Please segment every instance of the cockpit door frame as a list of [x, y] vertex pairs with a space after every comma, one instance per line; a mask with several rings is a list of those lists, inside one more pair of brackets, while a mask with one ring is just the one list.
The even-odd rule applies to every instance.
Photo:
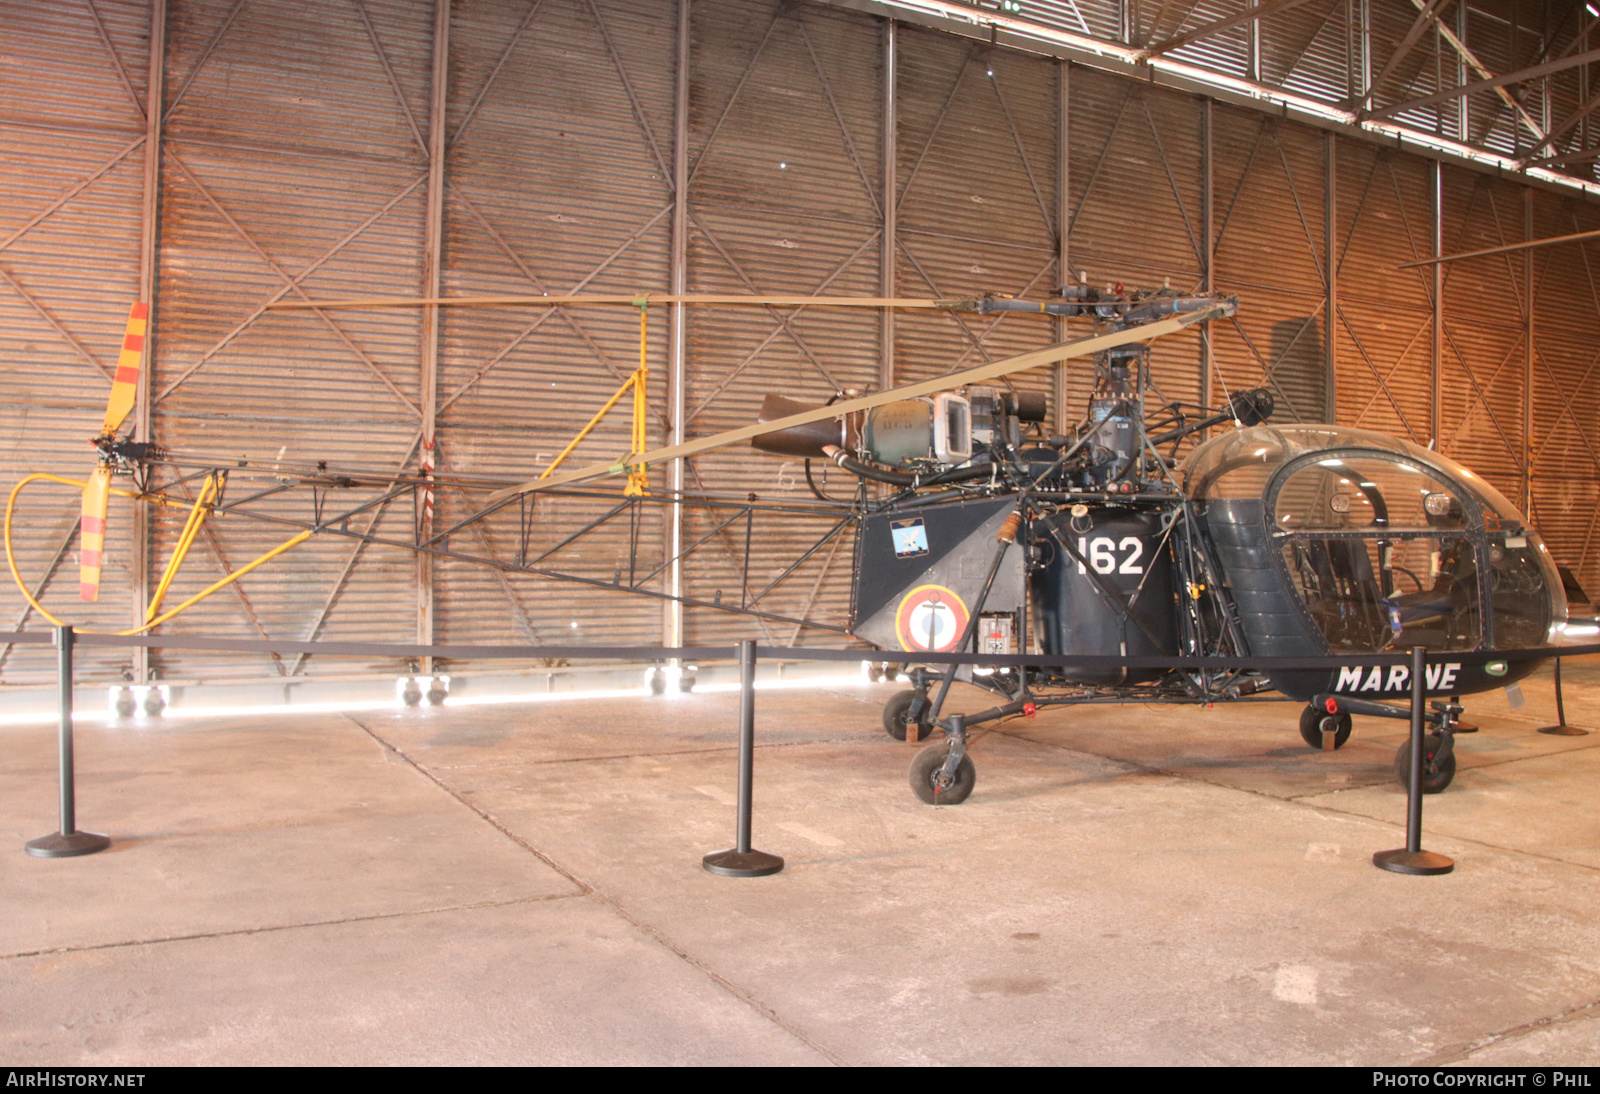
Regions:
[[[1439, 538], [1442, 530], [1395, 530], [1389, 527], [1344, 530], [1324, 529], [1285, 530], [1277, 526], [1277, 505], [1281, 491], [1292, 477], [1309, 465], [1321, 465], [1331, 460], [1371, 460], [1407, 467], [1447, 485], [1461, 502], [1465, 527], [1450, 530], [1448, 534], [1470, 542], [1477, 576], [1478, 632], [1474, 650], [1494, 649], [1494, 626], [1489, 575], [1491, 571], [1490, 547], [1484, 516], [1485, 506], [1470, 486], [1443, 469], [1395, 452], [1363, 447], [1345, 447], [1302, 454], [1284, 463], [1268, 480], [1262, 499], [1262, 515], [1266, 542], [1272, 544], [1273, 565], [1289, 591], [1296, 610], [1307, 629], [1331, 653], [1355, 651], [1336, 651], [1310, 611], [1284, 556], [1283, 545], [1291, 542], [1334, 539], [1378, 542], [1381, 560], [1386, 546], [1404, 540]], [[1373, 489], [1351, 484], [1371, 501]], [[1387, 563], [1382, 568], [1386, 577], [1389, 571]], [[1387, 519], [1387, 504], [1382, 507]]]

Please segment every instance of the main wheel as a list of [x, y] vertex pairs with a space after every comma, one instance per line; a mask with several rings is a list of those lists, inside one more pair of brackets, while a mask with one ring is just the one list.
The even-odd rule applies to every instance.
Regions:
[[[1443, 734], [1432, 731], [1424, 737], [1424, 762], [1421, 785], [1424, 794], [1436, 794], [1441, 792], [1452, 782], [1457, 764], [1452, 750], [1439, 759], [1438, 754], [1443, 742]], [[1409, 788], [1410, 770], [1410, 741], [1406, 740], [1398, 749], [1394, 761], [1395, 774], [1402, 787]]]
[[951, 785], [941, 790], [935, 785], [934, 776], [941, 769], [949, 755], [949, 747], [945, 744], [935, 744], [921, 750], [911, 764], [909, 775], [910, 786], [922, 802], [937, 805], [954, 805], [965, 801], [975, 786], [975, 768], [969, 756], [963, 754]]
[[1318, 750], [1323, 748], [1322, 734], [1324, 727], [1335, 732], [1334, 745], [1335, 749], [1341, 748], [1348, 741], [1353, 728], [1351, 715], [1347, 714], [1329, 714], [1315, 706], [1309, 705], [1301, 712], [1298, 731], [1307, 745]]
[[[896, 740], [902, 741], [907, 740], [908, 712], [916, 693], [912, 690], [905, 690], [897, 693], [887, 701], [883, 710], [882, 719], [884, 727], [888, 734]], [[918, 741], [928, 734], [930, 727], [926, 722], [921, 722], [916, 737]]]

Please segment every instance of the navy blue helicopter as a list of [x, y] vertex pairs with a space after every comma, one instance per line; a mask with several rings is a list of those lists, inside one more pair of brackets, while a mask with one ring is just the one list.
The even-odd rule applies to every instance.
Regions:
[[[1148, 341], [1133, 340], [1093, 353], [1095, 382], [1086, 417], [1065, 435], [1046, 431], [1044, 399], [979, 382], [828, 416], [781, 396], [768, 396], [761, 418], [772, 429], [751, 438], [758, 450], [830, 462], [864, 484], [856, 552], [850, 634], [893, 654], [912, 686], [885, 704], [884, 725], [899, 740], [945, 730], [911, 765], [911, 788], [928, 803], [955, 804], [969, 796], [976, 774], [966, 747], [972, 728], [1047, 706], [1135, 700], [1208, 704], [1273, 693], [1304, 704], [1298, 731], [1310, 747], [1335, 749], [1349, 740], [1353, 715], [1409, 718], [1408, 707], [1383, 701], [1410, 696], [1409, 667], [1349, 664], [1318, 671], [1096, 667], [985, 670], [918, 666], [918, 654], [960, 652], [1154, 658], [1336, 657], [1424, 648], [1444, 654], [1539, 648], [1559, 642], [1569, 615], [1562, 575], [1531, 524], [1499, 491], [1461, 464], [1404, 440], [1338, 424], [1271, 424], [1275, 400], [1266, 388], [1236, 392], [1219, 411], [1168, 404], [1152, 409]], [[1453, 779], [1461, 696], [1509, 684], [1537, 668], [1537, 660], [1497, 661], [1478, 657], [1430, 663], [1424, 685], [1431, 702], [1423, 787], [1437, 793]], [[1095, 318], [1099, 332], [1135, 332], [1175, 315], [1202, 319], [1232, 312], [1226, 298], [1102, 293], [1075, 285], [1047, 303], [994, 298], [974, 302], [979, 312], [1019, 311]], [[1001, 702], [983, 711], [952, 715], [945, 709], [952, 678], [992, 691]], [[1410, 750], [1400, 748], [1395, 773], [1406, 782]], [[1185, 439], [1212, 432], [1180, 459]]]

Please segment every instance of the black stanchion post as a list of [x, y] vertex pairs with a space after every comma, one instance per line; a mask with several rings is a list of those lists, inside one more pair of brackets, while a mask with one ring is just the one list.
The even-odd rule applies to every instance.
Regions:
[[1425, 676], [1426, 656], [1424, 646], [1413, 647], [1411, 674], [1411, 713], [1410, 764], [1408, 784], [1407, 843], [1405, 848], [1378, 852], [1373, 855], [1373, 864], [1388, 871], [1417, 875], [1435, 875], [1451, 872], [1455, 863], [1448, 857], [1421, 849], [1422, 797], [1421, 781], [1424, 763], [1424, 735], [1426, 692]]
[[1587, 730], [1567, 724], [1565, 718], [1561, 674], [1561, 658], [1556, 656], [1554, 672], [1555, 691], [1558, 719], [1557, 724], [1543, 727], [1537, 730], [1540, 734], [1570, 736], [1587, 735]]
[[27, 841], [25, 848], [31, 856], [48, 858], [81, 856], [105, 850], [112, 842], [104, 835], [77, 831], [75, 824], [75, 791], [73, 741], [73, 655], [74, 633], [70, 624], [55, 627], [55, 642], [58, 652], [58, 708], [59, 832]]
[[738, 802], [736, 848], [703, 856], [704, 869], [716, 874], [733, 877], [756, 877], [774, 874], [783, 868], [784, 862], [781, 857], [752, 849], [753, 738], [754, 734], [754, 686], [756, 663], [756, 643], [752, 640], [742, 640], [739, 646], [741, 679]]

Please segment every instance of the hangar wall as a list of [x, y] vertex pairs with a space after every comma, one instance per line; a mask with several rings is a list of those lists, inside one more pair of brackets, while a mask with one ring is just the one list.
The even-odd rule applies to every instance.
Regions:
[[[1438, 444], [1529, 508], [1558, 558], [1600, 586], [1590, 548], [1600, 486], [1594, 366], [1600, 311], [1591, 244], [1429, 270], [1395, 271], [1400, 261], [1600, 226], [1594, 206], [1239, 107], [820, 3], [719, 0], [460, 0], [444, 8], [401, 0], [84, 0], [25, 7], [0, 34], [0, 357], [8, 374], [2, 471], [84, 475], [128, 301], [153, 299], [153, 353], [138, 414], [155, 440], [181, 451], [400, 472], [431, 458], [443, 472], [527, 471], [544, 465], [628, 373], [638, 352], [638, 313], [628, 309], [459, 309], [352, 312], [266, 311], [267, 302], [298, 297], [443, 294], [666, 290], [879, 295], [1043, 294], [1070, 275], [1140, 286], [1214, 287], [1241, 296], [1238, 320], [1156, 348], [1157, 379], [1167, 399], [1199, 400], [1263, 382], [1275, 387], [1283, 417], [1348, 422]], [[686, 641], [839, 642], [838, 635], [660, 602], [325, 538], [246, 578], [168, 625], [168, 631], [240, 637], [655, 642], [679, 626]], [[787, 309], [650, 309], [652, 439], [702, 435], [750, 421], [767, 391], [821, 401], [838, 390], [920, 379], [1048, 343], [1058, 331], [1040, 321]], [[79, 624], [129, 626], [177, 538], [181, 522], [114, 503], [101, 603], [82, 607], [71, 597], [76, 495], [33, 495], [15, 535], [21, 572]], [[739, 562], [743, 524], [723, 529], [686, 513], [683, 590], [704, 600], [756, 592], [826, 526], [810, 519], [756, 517], [751, 566]], [[686, 486], [776, 498], [804, 496], [798, 466], [732, 449], [689, 462]], [[849, 544], [841, 538], [809, 559], [767, 602], [795, 618], [839, 618], [848, 602]], [[357, 665], [171, 652], [150, 659], [166, 680], [348, 673]], [[174, 593], [193, 592], [284, 538], [273, 527], [215, 521]], [[664, 513], [587, 539], [570, 564], [603, 582], [624, 567], [630, 535], [660, 562], [675, 530]], [[540, 502], [537, 536], [551, 545], [605, 511], [603, 501], [574, 498]], [[1016, 381], [1051, 393], [1060, 420], [1075, 420], [1086, 391], [1081, 368]], [[41, 682], [51, 670], [40, 652], [0, 649], [0, 685]], [[477, 552], [505, 558], [519, 532], [514, 510], [471, 530]], [[578, 453], [593, 460], [626, 448], [626, 419], [614, 417]], [[0, 623], [28, 626], [32, 613], [8, 582], [0, 592]], [[422, 519], [407, 502], [364, 515], [374, 530]], [[89, 674], [116, 679], [128, 658], [95, 650]], [[436, 522], [465, 513], [469, 498], [439, 490]]]

